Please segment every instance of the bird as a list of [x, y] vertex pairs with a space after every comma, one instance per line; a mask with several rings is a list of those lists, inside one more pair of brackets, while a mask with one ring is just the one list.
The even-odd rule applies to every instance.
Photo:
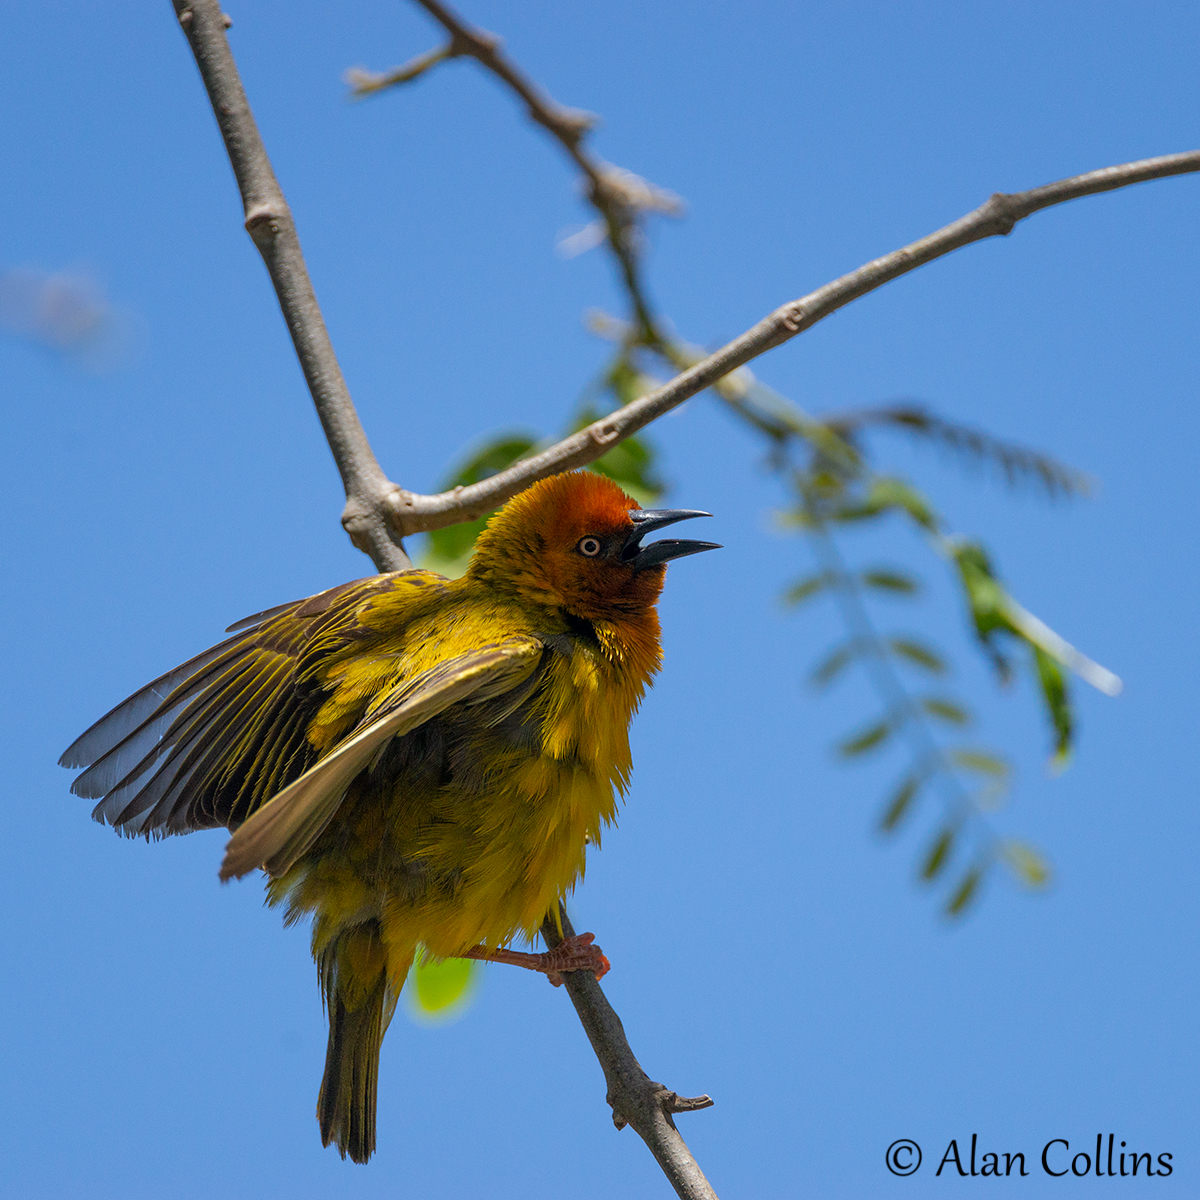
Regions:
[[587, 847], [598, 846], [631, 782], [630, 722], [662, 662], [657, 606], [668, 561], [720, 547], [710, 542], [669, 539], [642, 544], [647, 533], [710, 513], [681, 509], [647, 510], [603, 474], [577, 471], [544, 478], [513, 497], [488, 520], [461, 579], [413, 568], [367, 577], [262, 612], [228, 627], [232, 636], [143, 687], [88, 729], [62, 754], [61, 765], [83, 769], [71, 791], [97, 801], [92, 816], [126, 835], [152, 839], [222, 826], [232, 831], [219, 872], [222, 881], [264, 870], [268, 904], [283, 907], [285, 924], [312, 919], [312, 951], [330, 1029], [317, 1111], [322, 1142], [361, 1164], [375, 1151], [377, 1079], [381, 1043], [415, 956], [516, 962], [560, 981], [564, 969], [604, 973], [610, 965], [589, 932], [540, 954], [512, 949], [515, 939], [530, 941], [584, 873]]

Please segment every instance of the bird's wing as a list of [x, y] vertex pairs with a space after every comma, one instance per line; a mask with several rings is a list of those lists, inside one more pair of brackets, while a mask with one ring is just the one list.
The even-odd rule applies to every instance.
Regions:
[[414, 571], [371, 577], [259, 614], [233, 627], [239, 633], [147, 685], [93, 725], [60, 758], [63, 766], [88, 768], [74, 781], [72, 792], [99, 801], [92, 815], [130, 835], [160, 836], [223, 825], [235, 826], [316, 762], [319, 751], [305, 735], [328, 693], [320, 677], [320, 666], [339, 651], [360, 644], [365, 633], [360, 618], [365, 606], [388, 593], [397, 593], [400, 612], [408, 590], [414, 597], [446, 582], [430, 572]]
[[220, 873], [222, 880], [241, 876], [261, 866], [272, 876], [280, 876], [313, 845], [336, 812], [351, 781], [365, 769], [391, 739], [402, 736], [459, 702], [482, 702], [518, 687], [534, 670], [545, 648], [540, 640], [531, 637], [514, 637], [457, 655], [402, 683], [373, 706], [371, 714], [328, 754], [254, 813], [229, 840]]

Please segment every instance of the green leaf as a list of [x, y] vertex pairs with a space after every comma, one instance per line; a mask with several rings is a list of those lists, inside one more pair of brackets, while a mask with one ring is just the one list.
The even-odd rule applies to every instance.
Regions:
[[938, 521], [931, 507], [922, 494], [900, 479], [880, 476], [872, 479], [863, 499], [859, 502], [842, 505], [831, 514], [831, 519], [844, 522], [870, 519], [892, 510], [903, 511], [920, 526], [930, 532], [937, 532]]
[[1003, 857], [1018, 879], [1030, 887], [1041, 888], [1048, 884], [1052, 876], [1051, 868], [1039, 851], [1025, 843], [1010, 840], [1004, 843], [1002, 849]]
[[[478, 482], [505, 469], [534, 450], [538, 442], [526, 433], [507, 433], [495, 436], [474, 453], [442, 482], [439, 490], [446, 491]], [[486, 523], [485, 516], [476, 520], [452, 525], [429, 533], [422, 561], [424, 565], [450, 575], [462, 574], [476, 539]]]
[[1011, 664], [998, 645], [995, 635], [1000, 632], [1017, 634], [1005, 612], [1007, 596], [995, 575], [988, 555], [980, 543], [963, 540], [954, 545], [952, 553], [958, 570], [976, 635], [1002, 680], [1007, 681], [1012, 675]]
[[965, 749], [957, 749], [949, 751], [949, 757], [953, 763], [963, 769], [1001, 781], [1006, 781], [1011, 773], [1011, 766], [1007, 761], [986, 751]]
[[973, 868], [964, 877], [946, 905], [946, 914], [952, 916], [959, 916], [963, 914], [975, 898], [979, 885], [983, 877], [983, 871], [979, 868]]
[[[1120, 684], [1115, 676], [1078, 654], [1051, 630], [1013, 601], [997, 580], [986, 552], [978, 543], [960, 542], [953, 551], [968, 598], [976, 633], [1004, 679], [1011, 677], [1011, 665], [996, 645], [996, 635], [1003, 632], [1027, 644], [1032, 652], [1035, 672], [1044, 705], [1054, 733], [1053, 766], [1060, 770], [1068, 764], [1072, 748], [1074, 723], [1066, 676], [1061, 661], [1063, 654], [1070, 653], [1078, 669], [1086, 671], [1096, 685], [1114, 695]], [[1057, 644], [1058, 652], [1050, 652]]]
[[920, 707], [929, 715], [958, 726], [964, 726], [970, 723], [971, 717], [969, 713], [965, 708], [953, 701], [944, 698], [932, 697], [926, 697], [919, 700]]
[[815, 686], [821, 688], [828, 686], [843, 672], [846, 667], [860, 655], [862, 648], [858, 640], [851, 640], [834, 649], [814, 668], [810, 675], [810, 682]]
[[911, 664], [934, 674], [944, 674], [948, 668], [945, 662], [929, 645], [914, 639], [893, 636], [888, 643], [891, 651]]
[[782, 599], [784, 604], [790, 607], [800, 605], [836, 583], [838, 576], [833, 572], [827, 571], [808, 576], [794, 584], [784, 592]]
[[868, 493], [867, 504], [879, 511], [891, 508], [903, 510], [920, 526], [931, 532], [936, 531], [938, 523], [931, 507], [923, 495], [905, 481], [892, 477], [876, 477], [871, 483]]
[[[643, 506], [650, 506], [666, 492], [666, 485], [656, 473], [656, 452], [651, 442], [643, 437], [634, 435], [619, 443], [586, 468], [613, 480]], [[585, 404], [578, 410], [568, 432], [574, 433], [600, 419], [607, 414], [594, 406]], [[657, 381], [644, 377], [639, 377], [650, 384], [643, 390], [630, 395], [631, 400], [658, 385]]]
[[914, 595], [920, 590], [920, 583], [911, 576], [897, 570], [881, 568], [863, 571], [861, 577], [863, 585], [895, 594]]
[[409, 976], [410, 1004], [420, 1015], [444, 1018], [465, 1007], [477, 978], [477, 966], [472, 960], [457, 958], [447, 959], [440, 962], [425, 960], [420, 953]]
[[1032, 646], [1032, 650], [1042, 697], [1055, 734], [1054, 747], [1051, 763], [1054, 768], [1061, 770], [1068, 764], [1071, 754], [1074, 724], [1066, 677], [1059, 663], [1038, 646]]
[[870, 726], [842, 742], [839, 746], [840, 753], [845, 757], [852, 757], [860, 755], [880, 745], [890, 736], [893, 728], [891, 719], [886, 719]]
[[906, 814], [925, 779], [924, 773], [912, 773], [904, 780], [887, 807], [880, 819], [880, 829], [886, 833], [894, 830]]
[[921, 878], [927, 881], [933, 880], [944, 868], [948, 860], [954, 841], [956, 830], [952, 827], [948, 826], [941, 832], [932, 845], [921, 870]]

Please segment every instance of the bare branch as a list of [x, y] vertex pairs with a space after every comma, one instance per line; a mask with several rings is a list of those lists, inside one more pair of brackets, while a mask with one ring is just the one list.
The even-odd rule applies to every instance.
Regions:
[[776, 309], [748, 331], [659, 388], [532, 457], [477, 484], [432, 497], [398, 490], [391, 494], [392, 518], [402, 535], [438, 528], [491, 511], [528, 485], [551, 474], [587, 465], [628, 437], [750, 360], [780, 345], [864, 295], [905, 274], [973, 242], [1008, 234], [1019, 221], [1054, 204], [1151, 180], [1200, 171], [1200, 151], [1192, 151], [1104, 168], [1017, 194], [997, 193], [976, 210], [922, 239], [875, 260], [809, 294]]
[[418, 77], [437, 61], [458, 56], [472, 57], [523, 100], [530, 118], [552, 135], [586, 178], [587, 196], [600, 215], [620, 269], [623, 283], [631, 299], [641, 341], [654, 345], [663, 341], [644, 293], [637, 252], [638, 220], [648, 210], [678, 216], [684, 207], [678, 197], [594, 155], [586, 145], [586, 136], [598, 120], [591, 114], [564, 107], [546, 95], [502, 51], [499, 37], [469, 25], [439, 0], [415, 0], [451, 35], [447, 48], [416, 58], [404, 67], [380, 75], [355, 70], [347, 79], [356, 96], [368, 95]]
[[[679, 1196], [689, 1200], [717, 1200], [714, 1191], [685, 1144], [672, 1119], [672, 1114], [710, 1107], [714, 1102], [707, 1096], [684, 1098], [649, 1078], [632, 1053], [621, 1022], [592, 974], [575, 970], [561, 976], [606, 1077], [608, 1102], [612, 1108], [614, 1123], [618, 1129], [630, 1124], [646, 1143]], [[564, 907], [560, 905], [562, 936], [549, 916], [542, 926], [542, 936], [551, 949], [574, 932]]]
[[346, 386], [309, 278], [292, 217], [272, 168], [243, 89], [226, 35], [227, 22], [216, 0], [172, 0], [204, 82], [243, 198], [246, 228], [263, 257], [329, 445], [341, 475], [347, 499], [342, 522], [355, 545], [371, 556], [379, 570], [398, 569], [412, 565], [386, 518], [389, 496], [396, 486], [388, 482], [371, 449]]
[[[371, 555], [380, 570], [399, 569], [411, 564], [386, 522], [388, 491], [396, 490], [379, 467], [354, 409], [312, 289], [290, 213], [273, 172], [243, 90], [225, 34], [228, 23], [215, 0], [174, 0], [176, 11], [200, 68], [243, 198], [248, 229], [266, 263], [348, 497], [343, 522], [356, 545]], [[590, 974], [565, 973], [566, 985], [604, 1070], [609, 1087], [608, 1096], [618, 1128], [631, 1123], [647, 1143], [680, 1196], [693, 1200], [717, 1200], [676, 1129], [671, 1114], [707, 1107], [713, 1102], [707, 1097], [685, 1098], [649, 1080], [631, 1052], [620, 1021]], [[407, 70], [412, 78], [447, 54], [437, 53]], [[561, 938], [549, 920], [543, 932], [552, 949]], [[572, 933], [565, 911], [561, 914], [564, 929]]]

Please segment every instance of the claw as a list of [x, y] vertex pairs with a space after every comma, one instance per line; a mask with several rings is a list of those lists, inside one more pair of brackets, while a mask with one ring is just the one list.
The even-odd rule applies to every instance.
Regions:
[[545, 961], [544, 970], [551, 984], [557, 987], [563, 984], [562, 971], [582, 970], [591, 971], [598, 981], [610, 970], [611, 964], [599, 947], [594, 945], [595, 935], [590, 932], [565, 938], [553, 949], [539, 956]]

